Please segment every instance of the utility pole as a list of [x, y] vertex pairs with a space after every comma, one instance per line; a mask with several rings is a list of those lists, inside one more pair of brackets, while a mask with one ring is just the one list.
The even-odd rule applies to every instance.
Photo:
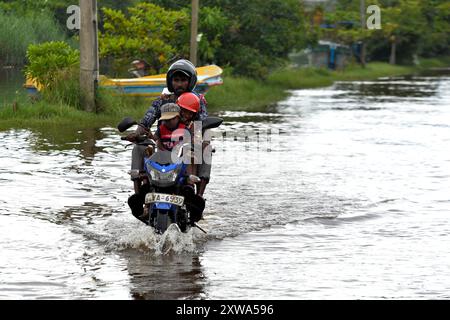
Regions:
[[[365, 2], [364, 0], [360, 0], [360, 9], [361, 23], [361, 27], [363, 31], [364, 31], [366, 23], [365, 18]], [[366, 63], [366, 51], [364, 39], [361, 42], [361, 48], [360, 57], [362, 66], [365, 67]]]
[[98, 43], [97, 10], [97, 4], [96, 0], [80, 0], [80, 30], [79, 34], [80, 40], [80, 78], [81, 100], [85, 110], [89, 112], [96, 112], [95, 97], [95, 92], [99, 74]]
[[191, 3], [191, 28], [190, 49], [190, 60], [196, 67], [197, 63], [197, 43], [198, 21], [199, 0], [192, 0]]
[[396, 37], [397, 36], [393, 35], [390, 37], [391, 47], [391, 52], [389, 62], [390, 64], [395, 65], [396, 63]]

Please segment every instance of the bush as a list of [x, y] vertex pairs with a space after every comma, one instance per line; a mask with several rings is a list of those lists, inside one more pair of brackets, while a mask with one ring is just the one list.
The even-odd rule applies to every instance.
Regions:
[[65, 68], [55, 73], [55, 77], [56, 81], [48, 90], [44, 91], [44, 98], [48, 101], [56, 103], [65, 104], [81, 109], [81, 102], [79, 74], [79, 69], [78, 65]]
[[59, 42], [48, 42], [37, 45], [30, 45], [27, 52], [27, 56], [29, 63], [25, 69], [25, 75], [35, 79], [43, 88], [41, 89], [43, 96], [47, 101], [64, 103], [76, 107], [80, 106], [79, 69], [79, 51], [70, 47], [67, 43], [61, 41]]

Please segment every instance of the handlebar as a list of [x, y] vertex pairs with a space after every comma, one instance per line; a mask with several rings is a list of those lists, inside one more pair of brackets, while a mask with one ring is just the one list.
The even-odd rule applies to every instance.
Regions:
[[131, 139], [127, 136], [124, 136], [120, 138], [120, 139], [124, 141], [128, 141], [135, 144], [140, 145], [151, 145], [155, 146], [156, 144], [156, 143], [153, 139], [149, 139], [147, 135], [137, 135], [135, 139]]
[[155, 146], [156, 146], [156, 144], [154, 140], [148, 139], [146, 139], [141, 142], [136, 143], [137, 145], [150, 146], [148, 145]]

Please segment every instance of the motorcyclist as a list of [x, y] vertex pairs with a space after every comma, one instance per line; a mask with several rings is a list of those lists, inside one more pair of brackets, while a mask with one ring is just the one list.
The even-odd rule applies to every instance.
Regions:
[[[161, 116], [161, 106], [168, 103], [175, 103], [180, 95], [186, 92], [192, 92], [196, 85], [197, 81], [197, 73], [194, 65], [188, 60], [181, 59], [175, 62], [170, 66], [166, 75], [166, 82], [167, 88], [170, 94], [163, 94], [154, 101], [149, 109], [148, 109], [135, 132], [127, 136], [128, 140], [134, 142], [139, 135], [146, 134], [145, 127], [149, 133], [151, 127]], [[131, 170], [144, 170], [144, 164], [145, 146], [135, 145], [132, 152]], [[198, 120], [204, 120], [207, 116], [207, 103], [204, 97], [193, 93], [199, 97], [200, 105], [197, 115]], [[202, 196], [207, 183], [209, 182], [210, 165], [205, 165], [204, 172], [204, 177], [201, 181], [198, 188], [199, 194]], [[134, 182], [134, 187], [135, 193], [139, 193], [141, 182], [139, 178], [131, 178]], [[183, 110], [180, 114], [183, 120], [183, 116], [187, 114]], [[153, 138], [150, 132], [149, 137]]]

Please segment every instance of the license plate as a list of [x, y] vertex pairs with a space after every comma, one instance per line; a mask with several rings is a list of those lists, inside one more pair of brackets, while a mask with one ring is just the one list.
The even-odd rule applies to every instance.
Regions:
[[148, 193], [145, 198], [145, 202], [146, 204], [150, 203], [161, 202], [168, 203], [180, 206], [182, 206], [184, 202], [184, 197], [182, 196], [158, 193]]

